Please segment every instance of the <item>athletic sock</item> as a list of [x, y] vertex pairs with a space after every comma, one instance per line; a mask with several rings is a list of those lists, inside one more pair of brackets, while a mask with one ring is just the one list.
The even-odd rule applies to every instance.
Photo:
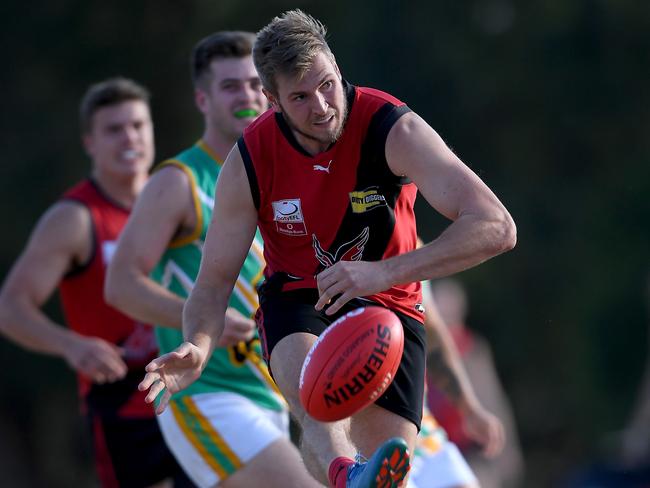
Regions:
[[328, 473], [328, 477], [331, 487], [332, 488], [345, 488], [346, 481], [347, 467], [352, 464], [354, 464], [354, 460], [348, 457], [341, 456], [334, 459], [331, 463], [329, 467]]

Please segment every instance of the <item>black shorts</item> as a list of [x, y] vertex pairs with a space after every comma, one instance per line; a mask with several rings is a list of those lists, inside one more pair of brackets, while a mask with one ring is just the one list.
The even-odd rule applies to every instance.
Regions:
[[[259, 288], [260, 306], [256, 319], [265, 357], [268, 365], [271, 353], [276, 344], [285, 337], [293, 333], [306, 332], [318, 336], [335, 320], [351, 310], [371, 304], [368, 300], [354, 299], [349, 302], [336, 314], [328, 316], [322, 311], [315, 310], [314, 306], [318, 299], [317, 289], [301, 289], [283, 292], [272, 277]], [[404, 348], [400, 365], [393, 382], [380, 398], [376, 400], [375, 404], [403, 417], [414, 423], [419, 431], [422, 418], [425, 376], [426, 337], [423, 325], [415, 319], [393, 310], [399, 318], [404, 328]], [[373, 302], [372, 305], [382, 306]]]
[[168, 478], [173, 478], [175, 488], [183, 487], [188, 488], [195, 486], [180, 467], [166, 445], [155, 418], [131, 418], [109, 417], [89, 414], [88, 418], [92, 435], [95, 464], [102, 488], [144, 488]]

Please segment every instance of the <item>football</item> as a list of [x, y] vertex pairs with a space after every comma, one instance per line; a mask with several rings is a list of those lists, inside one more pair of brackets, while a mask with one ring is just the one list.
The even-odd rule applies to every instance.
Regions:
[[399, 318], [390, 310], [377, 306], [369, 306], [353, 310], [332, 323], [319, 337], [308, 352], [302, 367], [299, 386], [301, 403], [309, 415], [320, 421], [336, 421], [350, 416], [374, 402], [392, 382], [400, 363], [403, 351], [403, 329]]

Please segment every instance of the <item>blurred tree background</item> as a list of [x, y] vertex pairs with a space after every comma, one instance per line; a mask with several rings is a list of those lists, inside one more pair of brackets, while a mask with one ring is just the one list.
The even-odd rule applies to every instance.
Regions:
[[[470, 323], [492, 342], [499, 371], [514, 407], [527, 467], [526, 487], [554, 486], [571, 470], [597, 456], [608, 433], [621, 428], [629, 414], [648, 346], [647, 279], [650, 266], [650, 91], [650, 11], [644, 3], [627, 0], [540, 1], [488, 0], [399, 2], [392, 0], [315, 2], [305, 1], [185, 0], [99, 1], [59, 0], [55, 2], [4, 2], [0, 8], [0, 43], [7, 65], [0, 75], [4, 96], [0, 132], [5, 161], [0, 167], [0, 206], [6, 225], [0, 245], [0, 277], [4, 277], [25, 242], [36, 219], [68, 186], [88, 173], [89, 165], [79, 143], [78, 100], [90, 83], [118, 74], [132, 77], [151, 88], [159, 161], [198, 139], [202, 122], [194, 107], [189, 72], [189, 51], [199, 38], [220, 29], [257, 30], [282, 11], [299, 6], [323, 21], [329, 28], [330, 41], [345, 77], [353, 83], [384, 89], [402, 99], [429, 122], [466, 163], [492, 187], [512, 213], [518, 225], [518, 246], [514, 251], [460, 275], [469, 290], [471, 305]], [[60, 360], [32, 355], [0, 339], [0, 469], [3, 486], [94, 486], [84, 426], [78, 415], [73, 375]], [[419, 201], [419, 229], [426, 241], [435, 237], [446, 223]], [[55, 300], [47, 310], [60, 317]]]

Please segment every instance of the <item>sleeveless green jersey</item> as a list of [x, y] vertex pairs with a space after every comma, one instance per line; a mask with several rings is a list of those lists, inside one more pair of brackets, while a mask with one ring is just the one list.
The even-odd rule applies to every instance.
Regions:
[[[183, 297], [188, 297], [198, 275], [203, 245], [212, 213], [216, 181], [222, 165], [203, 140], [173, 158], [162, 163], [159, 168], [172, 165], [183, 171], [189, 179], [197, 218], [197, 225], [191, 235], [174, 240], [169, 245], [151, 275], [153, 279], [172, 292]], [[266, 408], [277, 410], [284, 408], [284, 401], [270, 376], [262, 357], [260, 341], [256, 336], [252, 341], [225, 348], [216, 348], [200, 378], [186, 389], [174, 395], [174, 398], [194, 394], [226, 391], [239, 394]], [[256, 286], [261, 280], [264, 266], [262, 241], [258, 231], [233, 290], [229, 304], [247, 317], [252, 317], [258, 306]], [[172, 351], [183, 342], [182, 331], [165, 327], [156, 327], [156, 335], [161, 354]]]

